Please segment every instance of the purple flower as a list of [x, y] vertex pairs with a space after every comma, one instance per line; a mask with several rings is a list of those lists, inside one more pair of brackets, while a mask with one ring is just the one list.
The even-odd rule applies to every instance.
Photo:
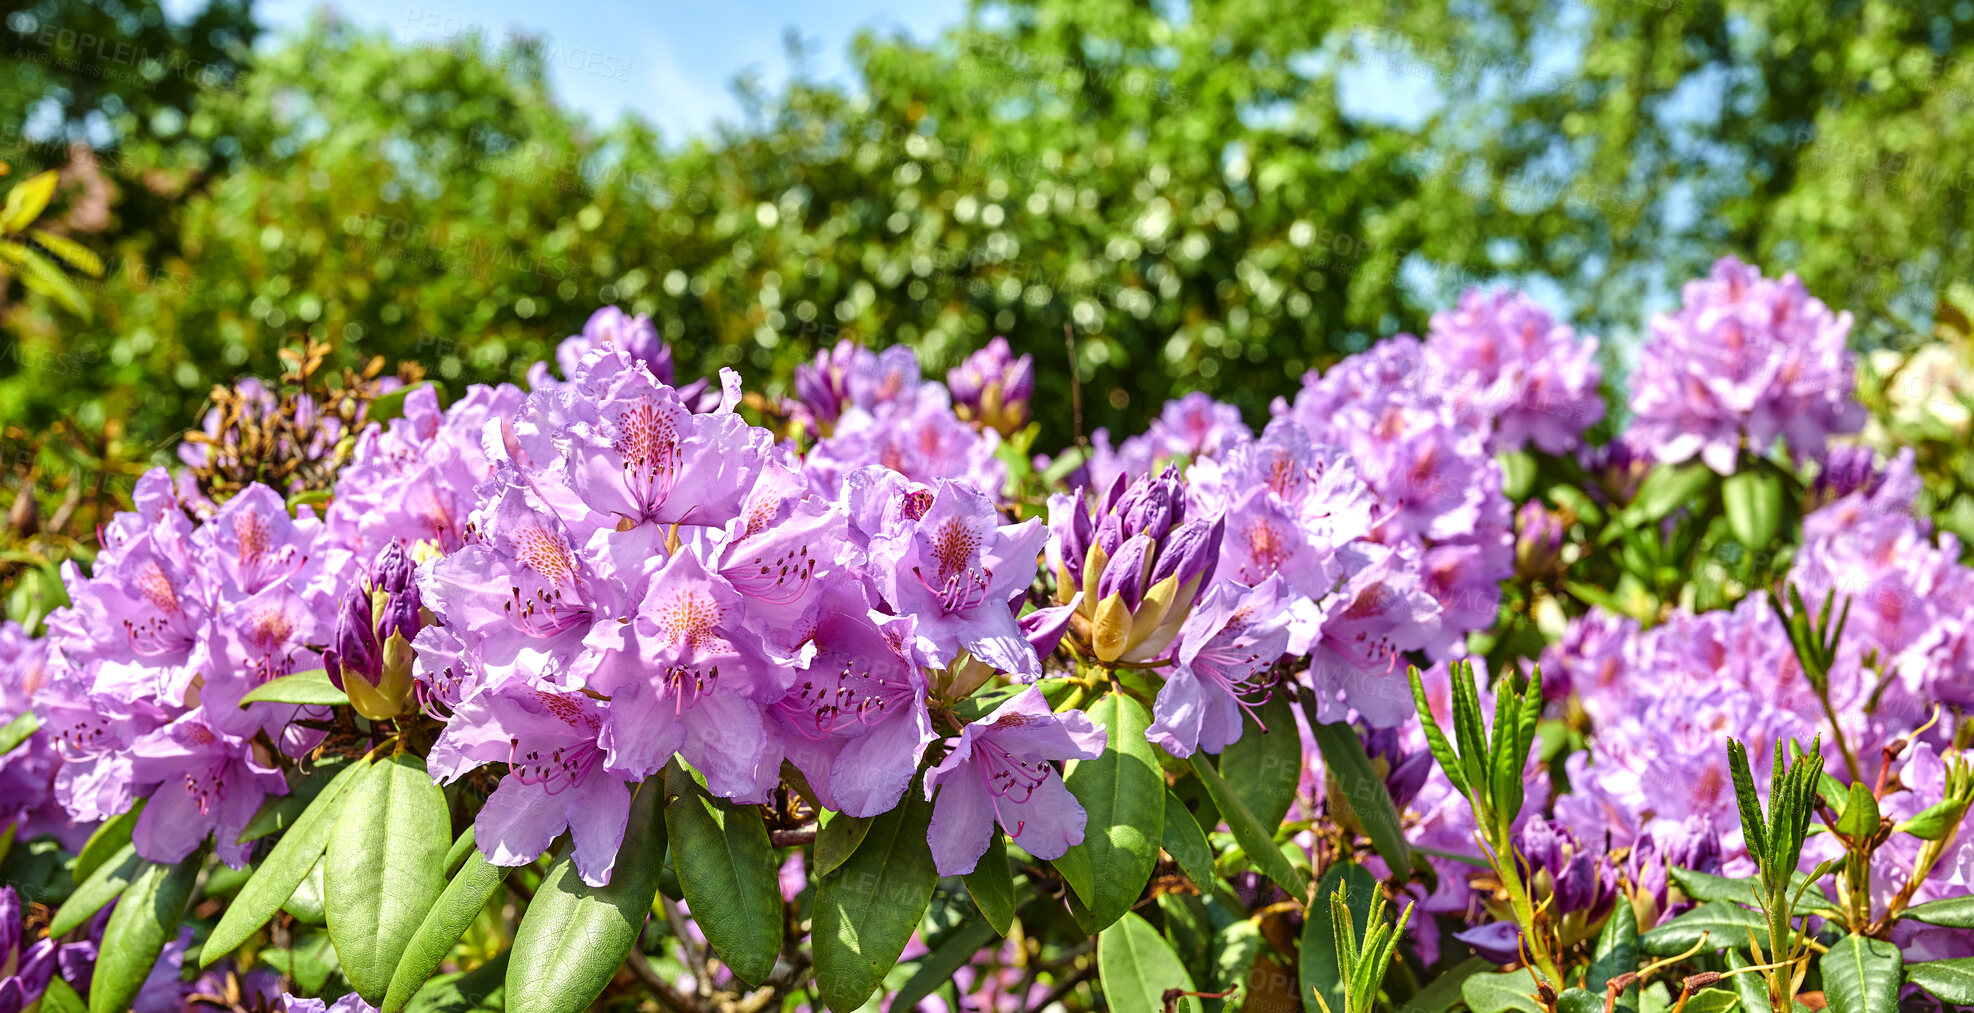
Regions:
[[961, 651], [1002, 671], [1028, 678], [1040, 676], [1040, 661], [1022, 633], [1011, 606], [1035, 577], [1038, 553], [1048, 533], [1039, 519], [1004, 526], [991, 500], [975, 487], [942, 480], [919, 517], [905, 520], [870, 542], [871, 577], [891, 612], [915, 618], [918, 648], [936, 665], [951, 665]]
[[735, 518], [765, 459], [769, 437], [731, 412], [692, 414], [670, 387], [660, 384], [643, 370], [632, 366], [613, 374], [586, 375], [584, 383], [598, 386], [595, 402], [584, 399], [574, 413], [577, 421], [564, 433], [570, 486], [592, 510], [631, 525], [650, 523], [720, 526]]
[[1220, 457], [1252, 437], [1235, 406], [1216, 401], [1204, 392], [1195, 391], [1166, 403], [1150, 424], [1149, 435], [1161, 458], [1183, 455], [1195, 459]]
[[1560, 576], [1562, 565], [1562, 548], [1567, 534], [1564, 517], [1546, 508], [1539, 500], [1529, 500], [1516, 511], [1517, 538], [1514, 551], [1517, 574], [1527, 579], [1550, 578]]
[[810, 641], [815, 649], [806, 669], [794, 676], [794, 686], [770, 711], [783, 735], [787, 758], [801, 770], [825, 806], [861, 818], [893, 809], [908, 787], [926, 748], [937, 738], [931, 726], [925, 674], [913, 658], [914, 620], [875, 613], [860, 584], [851, 582], [827, 596]]
[[1280, 577], [1271, 577], [1252, 589], [1226, 581], [1215, 584], [1187, 619], [1179, 635], [1176, 668], [1169, 672], [1154, 704], [1154, 719], [1147, 737], [1173, 755], [1187, 758], [1198, 748], [1218, 754], [1243, 734], [1243, 711], [1265, 703], [1269, 687], [1255, 685], [1255, 677], [1267, 671], [1287, 648], [1289, 615], [1283, 601], [1284, 587]]
[[[564, 339], [556, 348], [555, 357], [564, 378], [574, 379], [586, 363], [598, 354], [619, 356], [626, 364], [640, 364], [662, 383], [671, 384], [675, 375], [671, 348], [661, 340], [656, 327], [647, 315], [630, 316], [616, 306], [605, 306], [595, 311], [586, 322], [581, 334]], [[529, 376], [531, 386], [540, 389], [552, 383], [547, 376], [545, 363], [538, 363]]]
[[1165, 654], [1218, 565], [1226, 524], [1217, 513], [1190, 517], [1185, 483], [1176, 466], [1168, 466], [1161, 474], [1142, 476], [1128, 484], [1122, 474], [1099, 496], [1079, 488], [1073, 496], [1058, 494], [1050, 497], [1048, 559], [1057, 579], [1056, 600], [1062, 606], [1081, 597], [1068, 626], [1088, 653], [1104, 661], [1147, 661]]
[[1440, 630], [1440, 603], [1419, 587], [1414, 563], [1403, 553], [1389, 547], [1369, 545], [1353, 550], [1348, 581], [1325, 602], [1320, 634], [1306, 674], [1319, 705], [1317, 721], [1345, 721], [1352, 709], [1373, 728], [1405, 722], [1413, 717], [1413, 705], [1406, 677], [1405, 653], [1424, 647]]
[[134, 826], [133, 838], [138, 854], [148, 861], [167, 864], [184, 860], [210, 835], [215, 838], [217, 856], [236, 868], [245, 863], [252, 847], [236, 840], [269, 794], [286, 795], [287, 788], [281, 772], [257, 759], [251, 741], [217, 732], [201, 710], [195, 710], [136, 740], [130, 747], [133, 783], [149, 790], [149, 801]]
[[44, 938], [23, 948], [23, 913], [19, 898], [13, 886], [0, 886], [0, 1013], [15, 1013], [35, 1003], [45, 990], [56, 969], [56, 940]]
[[897, 472], [918, 483], [929, 484], [945, 479], [966, 483], [991, 496], [998, 496], [1007, 483], [1007, 466], [996, 457], [1001, 435], [993, 429], [979, 430], [959, 418], [938, 386], [928, 384], [923, 394], [884, 401], [869, 409], [854, 407], [840, 417], [831, 436], [821, 440], [804, 460], [805, 469], [821, 490], [832, 495], [839, 492], [848, 474], [859, 467], [876, 464]]
[[509, 770], [485, 804], [475, 822], [477, 846], [493, 865], [519, 866], [537, 859], [565, 829], [570, 833], [574, 860], [581, 878], [591, 886], [604, 886], [609, 880], [627, 821], [630, 793], [622, 778], [606, 770], [599, 741], [604, 721], [604, 707], [582, 694], [553, 692], [512, 682], [479, 693], [460, 704], [430, 754], [429, 765], [434, 776], [446, 783], [487, 762], [509, 763]]
[[1006, 339], [998, 335], [947, 374], [947, 385], [956, 407], [964, 419], [975, 420], [1008, 436], [1025, 426], [1029, 417], [1029, 403], [1034, 391], [1034, 367], [1032, 355], [1024, 354], [1015, 358]]
[[705, 775], [709, 790], [725, 797], [759, 799], [774, 785], [780, 759], [768, 729], [763, 708], [784, 696], [793, 673], [769, 658], [758, 634], [744, 625], [741, 594], [687, 550], [674, 554], [654, 576], [630, 623], [599, 623], [586, 643], [597, 659], [588, 685], [612, 699], [599, 739], [611, 770], [636, 780], [658, 771], [675, 751]]
[[1518, 450], [1530, 444], [1549, 454], [1565, 454], [1577, 445], [1584, 430], [1604, 417], [1605, 407], [1598, 389], [1601, 373], [1596, 360], [1598, 343], [1595, 338], [1578, 339], [1571, 328], [1559, 323], [1523, 292], [1469, 290], [1462, 294], [1457, 309], [1434, 313], [1424, 347], [1436, 375], [1443, 381], [1457, 416], [1472, 416], [1492, 430], [1490, 448], [1497, 452]]
[[1632, 379], [1630, 436], [1640, 445], [1654, 447], [1659, 461], [1676, 463], [1699, 457], [1718, 474], [1734, 474], [1742, 449], [1757, 455], [1767, 453], [1778, 439], [1785, 439], [1798, 462], [1821, 457], [1828, 436], [1859, 431], [1865, 413], [1853, 398], [1856, 359], [1845, 347], [1852, 320], [1849, 312], [1835, 313], [1809, 294], [1793, 272], [1773, 281], [1730, 255], [1717, 261], [1708, 277], [1685, 285], [1681, 311], [1656, 317]]
[[1086, 814], [1079, 802], [1069, 793], [1052, 761], [1099, 758], [1105, 750], [1104, 732], [1079, 710], [1055, 715], [1038, 688], [1029, 687], [980, 720], [967, 725], [958, 737], [949, 741], [950, 751], [925, 777], [926, 798], [937, 796], [927, 839], [941, 877], [971, 873], [988, 846], [997, 822], [1021, 848], [1039, 859], [1055, 859], [1083, 840]]
[[464, 545], [468, 518], [476, 503], [474, 490], [493, 470], [481, 443], [482, 432], [488, 420], [510, 421], [522, 405], [523, 394], [516, 386], [475, 386], [441, 413], [432, 387], [417, 387], [405, 397], [405, 414], [385, 427], [370, 427], [359, 437], [350, 463], [340, 472], [334, 500], [326, 512], [333, 550], [346, 550], [356, 561], [372, 560], [388, 543], [400, 541], [410, 546], [428, 541], [447, 553]]

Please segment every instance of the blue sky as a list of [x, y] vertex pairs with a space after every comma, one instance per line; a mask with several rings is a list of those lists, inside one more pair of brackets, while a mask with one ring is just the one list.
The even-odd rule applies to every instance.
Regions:
[[859, 30], [901, 31], [923, 42], [964, 17], [965, 0], [844, 0], [823, 4], [773, 0], [725, 0], [709, 3], [674, 0], [592, 0], [544, 4], [534, 0], [294, 0], [265, 0], [256, 7], [261, 22], [275, 33], [296, 28], [325, 6], [359, 25], [387, 29], [400, 40], [445, 45], [475, 30], [497, 40], [518, 29], [545, 37], [559, 96], [598, 121], [613, 121], [625, 111], [636, 112], [662, 128], [669, 143], [703, 132], [718, 120], [738, 120], [741, 111], [728, 86], [737, 73], [755, 72], [771, 90], [787, 79], [790, 69], [783, 42], [784, 30], [794, 28], [809, 44], [812, 77], [846, 81], [848, 45]]

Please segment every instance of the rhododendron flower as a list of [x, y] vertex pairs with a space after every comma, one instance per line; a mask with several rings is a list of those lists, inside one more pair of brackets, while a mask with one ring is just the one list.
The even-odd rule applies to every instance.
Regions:
[[1056, 575], [1056, 601], [1065, 606], [1081, 595], [1070, 625], [1085, 652], [1104, 661], [1149, 661], [1167, 651], [1217, 566], [1225, 525], [1218, 513], [1189, 517], [1184, 481], [1175, 466], [1155, 476], [1145, 475], [1127, 485], [1122, 474], [1086, 508], [1089, 490], [1078, 489], [1073, 497], [1059, 494], [1050, 497], [1048, 560]]
[[1409, 720], [1414, 712], [1406, 672], [1405, 653], [1425, 646], [1439, 631], [1441, 610], [1437, 601], [1419, 587], [1411, 561], [1399, 550], [1374, 545], [1352, 550], [1363, 554], [1345, 567], [1353, 573], [1348, 582], [1326, 601], [1321, 630], [1307, 673], [1318, 703], [1317, 721], [1343, 721], [1352, 709], [1373, 727], [1385, 727]]
[[132, 781], [141, 788], [154, 788], [134, 827], [132, 835], [138, 854], [146, 860], [167, 865], [185, 859], [209, 836], [214, 836], [217, 856], [235, 868], [244, 865], [252, 846], [237, 840], [268, 794], [283, 795], [288, 791], [281, 771], [256, 755], [251, 741], [216, 731], [201, 710], [194, 710], [131, 743]]
[[940, 481], [918, 517], [910, 517], [870, 542], [872, 580], [892, 612], [915, 618], [918, 648], [935, 664], [950, 665], [961, 651], [1002, 671], [1028, 678], [1040, 676], [1040, 662], [1017, 622], [1012, 606], [1036, 575], [1038, 554], [1048, 534], [1039, 518], [1004, 526], [991, 500], [974, 487], [950, 481]]
[[1283, 601], [1284, 583], [1273, 576], [1252, 589], [1230, 582], [1217, 583], [1198, 604], [1180, 631], [1176, 661], [1156, 699], [1147, 738], [1175, 756], [1188, 757], [1198, 748], [1217, 754], [1243, 734], [1243, 711], [1266, 702], [1267, 688], [1254, 686], [1255, 677], [1269, 669], [1287, 650], [1289, 617]]
[[974, 420], [1005, 435], [1015, 432], [1027, 424], [1030, 412], [1029, 402], [1034, 392], [1034, 363], [1031, 355], [1014, 356], [1006, 338], [997, 335], [947, 374], [947, 385], [958, 413], [963, 419]]
[[816, 649], [805, 670], [794, 675], [794, 686], [771, 710], [782, 733], [787, 757], [804, 775], [825, 806], [860, 818], [892, 810], [907, 789], [926, 749], [936, 738], [926, 700], [926, 675], [913, 657], [915, 619], [887, 617], [873, 610], [860, 584], [848, 583], [828, 596], [809, 640]]
[[1632, 378], [1630, 432], [1639, 445], [1653, 447], [1660, 461], [1675, 463], [1698, 457], [1719, 474], [1734, 474], [1742, 448], [1759, 456], [1783, 438], [1798, 461], [1820, 458], [1829, 435], [1859, 431], [1865, 416], [1853, 397], [1856, 362], [1846, 343], [1852, 320], [1849, 312], [1835, 313], [1811, 295], [1792, 272], [1777, 280], [1765, 279], [1756, 268], [1730, 256], [1718, 260], [1707, 278], [1686, 283], [1679, 312], [1657, 316]]
[[1054, 714], [1039, 689], [1027, 688], [985, 717], [966, 726], [957, 738], [950, 740], [950, 752], [925, 775], [925, 798], [936, 799], [927, 838], [940, 876], [964, 875], [973, 871], [989, 844], [997, 822], [1024, 851], [1042, 860], [1058, 858], [1084, 839], [1086, 812], [1070, 793], [1051, 761], [1100, 758], [1105, 749], [1104, 731], [1080, 711]]
[[1566, 454], [1578, 444], [1583, 431], [1603, 418], [1606, 409], [1598, 389], [1601, 376], [1595, 338], [1578, 339], [1571, 327], [1557, 322], [1524, 292], [1467, 290], [1455, 309], [1434, 313], [1424, 347], [1437, 377], [1447, 385], [1456, 415], [1471, 416], [1491, 429], [1490, 448], [1497, 452], [1518, 450], [1530, 444], [1549, 454]]
[[565, 829], [571, 835], [573, 857], [582, 880], [594, 887], [608, 883], [628, 819], [631, 794], [623, 779], [605, 769], [598, 741], [604, 719], [601, 704], [580, 694], [559, 693], [511, 682], [482, 692], [459, 704], [429, 757], [428, 767], [435, 778], [448, 783], [482, 764], [498, 762], [511, 765], [475, 821], [476, 844], [492, 865], [519, 866], [537, 859]]

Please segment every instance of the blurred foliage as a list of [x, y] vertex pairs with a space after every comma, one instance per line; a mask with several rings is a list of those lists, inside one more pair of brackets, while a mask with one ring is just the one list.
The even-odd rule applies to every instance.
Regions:
[[[740, 83], [746, 121], [681, 144], [634, 120], [600, 129], [556, 103], [541, 46], [451, 35], [407, 45], [326, 18], [245, 63], [254, 28], [244, 5], [217, 3], [183, 26], [121, 0], [45, 0], [5, 19], [17, 67], [0, 100], [30, 125], [53, 95], [65, 138], [93, 143], [119, 203], [100, 243], [112, 267], [84, 324], [37, 297], [6, 311], [0, 416], [31, 428], [127, 420], [126, 451], [160, 454], [217, 381], [278, 371], [275, 350], [304, 336], [333, 343], [345, 364], [416, 358], [447, 382], [516, 377], [603, 302], [656, 317], [690, 377], [732, 363], [758, 388], [779, 389], [795, 362], [835, 339], [914, 344], [930, 369], [943, 369], [996, 332], [1038, 357], [1043, 448], [1070, 441], [1066, 324], [1075, 329], [1087, 427], [1137, 427], [1167, 396], [1202, 388], [1256, 415], [1305, 371], [1400, 329], [1417, 330], [1464, 285], [1498, 279], [1527, 284], [1590, 332], [1623, 337], [1722, 252], [1802, 273], [1814, 292], [1859, 314], [1861, 342], [1904, 349], [1930, 331], [1937, 291], [1974, 262], [1968, 231], [1973, 172], [1955, 157], [1974, 126], [1967, 55], [1974, 8], [1962, 2], [1745, 3], [1704, 0], [1400, 5], [1239, 0], [1185, 4], [1050, 0], [984, 3], [932, 44], [866, 35], [854, 45], [858, 90], [798, 80], [774, 95]], [[150, 75], [122, 44], [195, 57], [213, 71]], [[100, 38], [66, 50], [55, 25]]]

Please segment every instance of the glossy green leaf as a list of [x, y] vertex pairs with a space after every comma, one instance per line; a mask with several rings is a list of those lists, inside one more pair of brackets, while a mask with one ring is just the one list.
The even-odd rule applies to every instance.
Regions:
[[1327, 787], [1341, 794], [1328, 796], [1333, 806], [1342, 800], [1389, 869], [1409, 871], [1411, 867], [1410, 850], [1402, 829], [1401, 818], [1382, 777], [1371, 762], [1357, 733], [1349, 725], [1341, 723], [1318, 724], [1312, 720], [1310, 728], [1325, 762]]
[[124, 891], [106, 926], [88, 995], [89, 1013], [120, 1013], [130, 1007], [167, 943], [176, 938], [205, 858], [203, 848], [173, 866], [146, 864]]
[[1959, 829], [1967, 808], [1961, 801], [1949, 799], [1930, 806], [1908, 819], [1899, 822], [1893, 829], [1897, 832], [1906, 833], [1925, 840], [1944, 840]]
[[1307, 879], [1275, 846], [1272, 836], [1241, 803], [1221, 776], [1206, 759], [1204, 753], [1195, 753], [1192, 759], [1193, 769], [1242, 849], [1260, 872], [1278, 884], [1294, 898], [1301, 900], [1309, 896]]
[[1851, 784], [1844, 810], [1835, 828], [1840, 833], [1853, 838], [1868, 838], [1878, 830], [1881, 820], [1880, 811], [1870, 787], [1862, 782]]
[[431, 980], [416, 995], [406, 1009], [406, 1013], [476, 1013], [481, 1010], [499, 1013], [505, 1009], [505, 979], [511, 953], [503, 952], [492, 960], [467, 972], [444, 975]]
[[1204, 830], [1180, 797], [1168, 789], [1165, 805], [1161, 846], [1203, 892], [1210, 891], [1214, 882], [1214, 854]]
[[[1724, 900], [1750, 906], [1758, 906], [1757, 881], [1749, 879], [1732, 879], [1672, 866], [1668, 871], [1672, 880], [1688, 898], [1698, 901]], [[1807, 886], [1802, 895], [1811, 905], [1831, 906], [1831, 902], [1820, 887], [1812, 884]], [[1798, 872], [1792, 879], [1792, 889], [1803, 888], [1810, 877]]]
[[1443, 1013], [1463, 1000], [1462, 989], [1466, 980], [1474, 975], [1490, 971], [1495, 965], [1474, 955], [1436, 974], [1404, 1004], [1405, 1013]]
[[871, 820], [835, 813], [818, 830], [815, 846], [816, 877], [826, 875], [838, 867], [854, 853], [869, 832]]
[[1640, 948], [1637, 918], [1631, 904], [1620, 899], [1599, 935], [1585, 979], [1585, 987], [1600, 997], [1600, 1007], [1609, 979], [1624, 973], [1634, 971], [1639, 967]]
[[1751, 550], [1762, 551], [1772, 542], [1780, 530], [1785, 513], [1783, 480], [1772, 466], [1759, 463], [1743, 468], [1722, 481], [1723, 510], [1730, 530], [1736, 540]]
[[902, 1011], [915, 1009], [919, 1001], [930, 995], [939, 987], [952, 981], [954, 974], [984, 947], [992, 944], [998, 936], [997, 931], [984, 920], [973, 920], [962, 925], [932, 951], [920, 959], [919, 966], [889, 1001], [890, 1008]]
[[1340, 974], [1335, 921], [1329, 900], [1340, 887], [1344, 887], [1346, 904], [1352, 916], [1354, 939], [1365, 939], [1371, 902], [1378, 891], [1377, 882], [1363, 866], [1353, 863], [1334, 863], [1325, 872], [1317, 887], [1315, 899], [1303, 922], [1299, 963], [1299, 978], [1303, 1009], [1308, 1013], [1325, 1013], [1315, 997], [1320, 992], [1331, 1013], [1343, 1013], [1345, 1006], [1343, 995], [1344, 981]]
[[1824, 981], [1824, 992], [1832, 1013], [1898, 1013], [1899, 993], [1904, 977], [1901, 953], [1892, 942], [1855, 935], [1847, 935], [1834, 942], [1817, 963]]
[[381, 1009], [383, 1013], [400, 1013], [445, 960], [468, 927], [503, 884], [512, 867], [493, 866], [474, 849], [440, 896], [408, 943], [394, 972]]
[[41, 999], [39, 1009], [40, 1013], [86, 1013], [87, 1008], [83, 999], [68, 982], [58, 974], [51, 977]]
[[318, 860], [282, 905], [281, 910], [303, 924], [326, 928], [326, 912], [324, 906], [324, 861]]
[[245, 942], [282, 908], [323, 856], [352, 790], [368, 767], [364, 763], [350, 763], [338, 772], [256, 867], [255, 872], [226, 909], [205, 944], [199, 958], [201, 967], [207, 967]]
[[1240, 738], [1226, 747], [1219, 757], [1218, 769], [1262, 825], [1272, 828], [1280, 824], [1294, 801], [1302, 768], [1302, 745], [1289, 693], [1277, 692], [1255, 713], [1243, 713], [1243, 732]]
[[85, 881], [104, 863], [120, 853], [131, 841], [135, 824], [149, 800], [139, 798], [129, 810], [106, 821], [93, 832], [75, 858], [71, 874], [77, 882]]
[[844, 1013], [862, 1007], [895, 964], [927, 908], [939, 878], [926, 842], [932, 807], [913, 786], [894, 810], [873, 818], [866, 839], [853, 855], [818, 882], [813, 915], [814, 970], [820, 998], [833, 1012]]
[[323, 706], [343, 706], [349, 703], [346, 694], [332, 683], [324, 669], [313, 669], [277, 678], [259, 686], [242, 697], [241, 706], [259, 702], [268, 702]]
[[[1749, 971], [1727, 978], [1726, 983], [1730, 985], [1740, 999], [1743, 1009], [1755, 1013], [1766, 1013], [1769, 1008], [1765, 973], [1757, 971]], [[1755, 966], [1747, 949], [1730, 949], [1725, 952], [1726, 962], [1730, 970], [1738, 970]]]
[[991, 836], [987, 851], [982, 855], [974, 871], [962, 877], [970, 896], [986, 921], [998, 935], [1006, 936], [1012, 925], [1016, 908], [1015, 885], [1007, 854], [1005, 837], [997, 829]]
[[1557, 1013], [1602, 1013], [1605, 997], [1583, 988], [1572, 987], [1564, 990], [1557, 998]]
[[422, 759], [404, 753], [375, 763], [354, 782], [327, 842], [323, 901], [328, 930], [343, 971], [355, 990], [374, 1006], [382, 1001], [403, 949], [445, 887], [444, 860], [453, 839], [446, 799], [427, 774]]
[[[1251, 970], [1267, 944], [1257, 922], [1250, 918], [1232, 922], [1216, 934], [1209, 946], [1208, 959], [1209, 980], [1202, 984], [1202, 991], [1217, 993], [1248, 985]], [[1245, 1000], [1243, 993], [1226, 1001], [1226, 1008], [1239, 1008], [1238, 1000]]]
[[1962, 1006], [1974, 1005], [1974, 957], [1912, 963], [1904, 965], [1905, 980], [1920, 987], [1945, 1003]]
[[1902, 917], [1938, 926], [1965, 929], [1974, 929], [1974, 895], [1965, 895], [1917, 904], [1902, 911]]
[[[1741, 999], [1734, 991], [1724, 988], [1715, 987], [1702, 990], [1690, 996], [1685, 1007], [1685, 1013], [1728, 1013], [1741, 1007]], [[1602, 1010], [1602, 1002], [1600, 998], [1596, 1009]]]
[[322, 792], [356, 764], [354, 761], [339, 760], [315, 765], [306, 776], [290, 775], [288, 795], [269, 797], [236, 840], [240, 843], [247, 843], [288, 829], [304, 814]]
[[1139, 899], [1156, 864], [1162, 834], [1167, 790], [1154, 748], [1144, 736], [1152, 718], [1142, 703], [1123, 693], [1110, 693], [1090, 707], [1089, 718], [1106, 729], [1107, 748], [1099, 759], [1076, 761], [1064, 782], [1088, 814], [1084, 841], [1053, 862], [1082, 905], [1071, 909], [1081, 927], [1092, 934], [1111, 924]]
[[40, 728], [41, 720], [32, 710], [23, 712], [4, 725], [0, 725], [0, 756], [4, 756], [22, 744]]
[[[1637, 492], [1620, 516], [1621, 524], [1626, 527], [1636, 527], [1657, 522], [1681, 507], [1693, 505], [1693, 501], [1715, 480], [1715, 473], [1702, 462], [1695, 461], [1677, 465], [1662, 465], [1654, 469], [1640, 485]], [[1607, 529], [1606, 540], [1615, 537], [1620, 528]]]
[[1535, 997], [1536, 983], [1528, 970], [1519, 970], [1514, 972], [1473, 974], [1462, 983], [1461, 996], [1472, 1013], [1500, 1013], [1507, 1010], [1514, 1010], [1523, 1013], [1545, 1013]]
[[448, 879], [454, 876], [468, 859], [476, 850], [476, 828], [469, 825], [466, 829], [452, 844], [447, 855], [445, 865]]
[[631, 954], [653, 903], [667, 848], [665, 775], [661, 772], [646, 779], [633, 797], [625, 832], [608, 885], [592, 888], [581, 880], [570, 857], [565, 855], [552, 866], [529, 904], [516, 933], [505, 978], [507, 1013], [579, 1013], [592, 1005]]
[[666, 823], [672, 850], [672, 859], [686, 902], [711, 947], [739, 978], [751, 985], [759, 985], [773, 969], [783, 938], [783, 908], [775, 850], [771, 845], [759, 807], [738, 805], [710, 794], [696, 773], [675, 764], [664, 783], [672, 800], [666, 810]]
[[1710, 948], [1746, 947], [1750, 931], [1767, 946], [1766, 926], [1759, 914], [1727, 901], [1713, 901], [1705, 903], [1669, 922], [1661, 924], [1642, 934], [1639, 940], [1641, 949], [1652, 956], [1668, 956], [1684, 952], [1706, 936]]
[[[1163, 998], [1165, 991], [1175, 988], [1189, 992], [1197, 991], [1190, 976], [1166, 942], [1149, 923], [1135, 913], [1127, 913], [1098, 936], [1099, 979], [1109, 1008], [1116, 1011], [1144, 1011], [1154, 1013], [1165, 1008]], [[1188, 997], [1180, 1000], [1176, 1008], [1185, 1013], [1200, 1013], [1198, 999]]]
[[65, 935], [84, 924], [104, 907], [124, 893], [146, 864], [135, 853], [134, 845], [126, 844], [121, 850], [101, 865], [73, 891], [52, 917], [49, 929], [50, 936]]

